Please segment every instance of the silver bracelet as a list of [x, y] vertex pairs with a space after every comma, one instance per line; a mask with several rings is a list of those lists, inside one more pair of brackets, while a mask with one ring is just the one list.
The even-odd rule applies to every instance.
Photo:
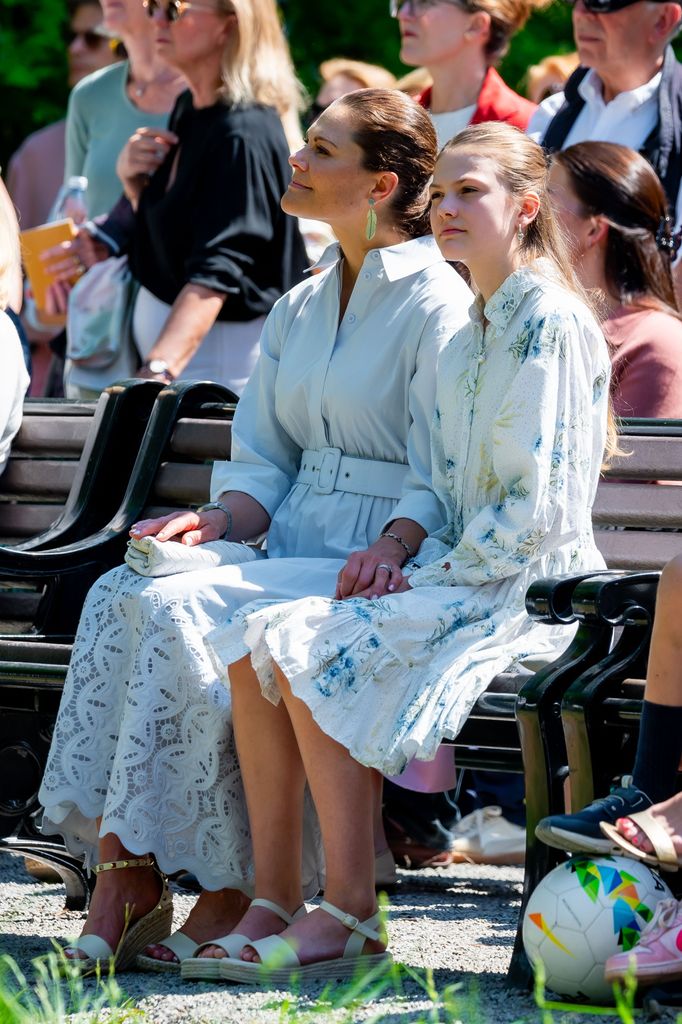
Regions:
[[412, 557], [414, 553], [412, 550], [402, 537], [390, 531], [385, 531], [380, 534], [380, 538], [386, 537], [395, 541], [401, 545], [407, 554], [408, 558]]
[[231, 510], [223, 503], [219, 501], [213, 501], [202, 505], [196, 509], [198, 513], [199, 513], [211, 510], [219, 510], [223, 512], [227, 519], [227, 527], [222, 537], [227, 537], [231, 534], [233, 525], [233, 518]]

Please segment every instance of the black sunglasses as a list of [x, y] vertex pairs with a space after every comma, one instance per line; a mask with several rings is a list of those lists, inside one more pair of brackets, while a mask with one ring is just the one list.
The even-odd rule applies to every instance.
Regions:
[[80, 32], [69, 30], [66, 37], [67, 42], [67, 46], [71, 46], [76, 39], [81, 39], [87, 49], [93, 51], [97, 49], [104, 43], [108, 43], [109, 39], [104, 35], [93, 30], [83, 31]]

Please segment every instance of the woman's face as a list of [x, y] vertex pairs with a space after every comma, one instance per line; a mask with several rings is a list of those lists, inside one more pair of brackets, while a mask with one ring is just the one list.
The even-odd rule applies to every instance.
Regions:
[[[213, 0], [164, 0], [151, 0], [149, 9], [153, 12], [154, 40], [157, 51], [166, 62], [184, 73], [191, 79], [193, 70], [199, 67], [203, 68], [208, 64], [214, 64], [218, 70], [230, 32], [236, 28], [236, 13], [224, 14]], [[171, 18], [167, 14], [172, 7]], [[173, 18], [176, 11], [178, 16]]]
[[434, 236], [445, 258], [450, 261], [460, 261], [471, 268], [482, 260], [498, 261], [507, 257], [517, 245], [516, 236], [520, 223], [521, 204], [508, 190], [498, 176], [496, 163], [489, 157], [463, 147], [445, 153], [437, 160], [432, 187], [431, 223]]
[[292, 180], [280, 204], [288, 214], [324, 221], [340, 228], [363, 220], [367, 216], [368, 202], [376, 176], [362, 168], [363, 151], [353, 139], [353, 123], [351, 111], [340, 102], [335, 102], [321, 114], [308, 130], [305, 145], [288, 159], [293, 171]]
[[453, 63], [467, 45], [466, 33], [471, 23], [472, 13], [467, 11], [451, 2], [441, 2], [425, 8], [421, 13], [413, 13], [412, 5], [404, 3], [398, 10], [398, 18], [401, 37], [400, 59], [408, 66], [420, 66], [433, 67], [443, 62]]
[[104, 27], [112, 36], [118, 36], [122, 38], [126, 35], [132, 35], [138, 33], [149, 33], [148, 19], [143, 6], [141, 0], [101, 0], [102, 20]]
[[570, 173], [554, 160], [549, 177], [549, 193], [556, 216], [567, 237], [572, 255], [578, 257], [584, 254], [588, 247], [588, 236], [592, 227], [592, 218], [588, 215], [573, 188]]
[[72, 87], [84, 77], [103, 67], [110, 65], [117, 60], [109, 44], [109, 39], [98, 31], [102, 24], [102, 12], [98, 3], [83, 3], [76, 8], [70, 22], [70, 39], [67, 52], [69, 74], [68, 85]]

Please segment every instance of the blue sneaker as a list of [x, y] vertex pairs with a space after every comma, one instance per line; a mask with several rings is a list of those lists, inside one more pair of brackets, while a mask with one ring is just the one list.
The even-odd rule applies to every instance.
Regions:
[[600, 822], [615, 823], [618, 819], [651, 807], [652, 803], [646, 794], [633, 785], [631, 776], [623, 776], [620, 786], [614, 786], [608, 796], [595, 801], [578, 813], [550, 816], [541, 820], [536, 828], [536, 836], [548, 845], [569, 852], [600, 854], [607, 854], [615, 851], [617, 847], [600, 831]]

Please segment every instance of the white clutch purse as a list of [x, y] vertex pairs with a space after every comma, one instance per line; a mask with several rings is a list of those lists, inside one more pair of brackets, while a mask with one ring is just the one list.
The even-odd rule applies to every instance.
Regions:
[[266, 557], [265, 552], [246, 543], [218, 540], [190, 546], [174, 541], [159, 542], [155, 537], [150, 536], [139, 539], [129, 539], [124, 562], [138, 574], [149, 577], [156, 577], [220, 566], [237, 564], [259, 560]]

